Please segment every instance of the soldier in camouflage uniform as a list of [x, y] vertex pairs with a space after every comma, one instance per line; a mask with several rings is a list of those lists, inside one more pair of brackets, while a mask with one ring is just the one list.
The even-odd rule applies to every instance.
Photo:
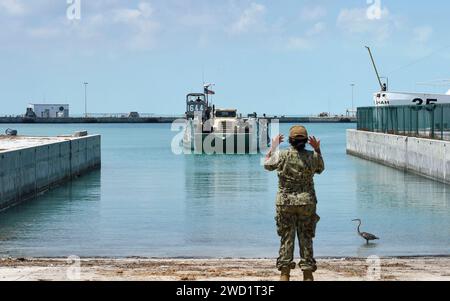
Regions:
[[[281, 272], [281, 281], [289, 281], [290, 275], [290, 270], [295, 268], [294, 255], [295, 236], [298, 236], [301, 260], [299, 265], [304, 274], [304, 280], [314, 281], [313, 274], [317, 269], [313, 251], [313, 239], [315, 235], [316, 226], [320, 218], [316, 213], [316, 206], [317, 202], [313, 178], [315, 174], [320, 174], [325, 170], [320, 148], [320, 142], [314, 137], [309, 137], [305, 128], [300, 126], [296, 126], [290, 129], [289, 141], [292, 147], [283, 151], [277, 151], [278, 147], [285, 139], [281, 134], [273, 140], [271, 149], [267, 155], [265, 163], [265, 169], [278, 172], [279, 186], [276, 202], [276, 221], [278, 234], [281, 238], [281, 243], [277, 267]], [[313, 147], [314, 151], [307, 151], [304, 146], [308, 143]]]

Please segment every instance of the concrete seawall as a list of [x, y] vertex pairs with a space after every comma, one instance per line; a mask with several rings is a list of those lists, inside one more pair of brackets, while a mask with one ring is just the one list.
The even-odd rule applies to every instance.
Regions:
[[[143, 117], [139, 118], [101, 117], [85, 118], [79, 117], [57, 118], [36, 118], [14, 117], [0, 117], [0, 124], [20, 124], [25, 123], [48, 124], [84, 124], [107, 123], [113, 124], [140, 123], [163, 124], [172, 123], [176, 120], [185, 118], [180, 116], [178, 117]], [[356, 118], [352, 117], [277, 117], [279, 118], [271, 117], [267, 117], [268, 120], [277, 120], [281, 123], [356, 123]]]
[[171, 123], [180, 118], [172, 117], [153, 117], [131, 118], [123, 117], [125, 118], [115, 117], [91, 117], [87, 118], [79, 117], [57, 118], [37, 118], [15, 117], [0, 117], [0, 124], [20, 124], [24, 123], [47, 124], [82, 124], [109, 123], [113, 124], [122, 123], [149, 123], [153, 124], [162, 123]]
[[353, 130], [347, 130], [347, 153], [361, 158], [373, 161], [399, 169], [449, 184], [450, 184], [450, 141], [443, 141], [378, 133]]
[[0, 136], [0, 211], [26, 200], [34, 197], [38, 194], [66, 181], [68, 181], [89, 171], [100, 167], [101, 163], [101, 136], [88, 136], [79, 138], [67, 137], [14, 137]]

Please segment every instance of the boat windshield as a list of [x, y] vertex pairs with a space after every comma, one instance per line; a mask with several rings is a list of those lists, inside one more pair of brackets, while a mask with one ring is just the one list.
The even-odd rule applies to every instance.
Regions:
[[216, 113], [216, 117], [221, 118], [235, 118], [237, 115], [236, 111], [217, 111]]
[[187, 100], [189, 102], [206, 102], [205, 96], [203, 95], [196, 95], [190, 94], [192, 95], [188, 95]]

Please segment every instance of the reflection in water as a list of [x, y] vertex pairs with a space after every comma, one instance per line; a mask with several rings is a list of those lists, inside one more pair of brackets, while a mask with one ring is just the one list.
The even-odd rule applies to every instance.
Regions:
[[[371, 162], [355, 159], [357, 166], [355, 175], [358, 218], [363, 218], [363, 230], [365, 226], [369, 232], [374, 231], [381, 236], [380, 244], [370, 245], [370, 249], [363, 247], [358, 249], [358, 255], [366, 255], [372, 252], [378, 252], [392, 254], [447, 254], [450, 250], [450, 222], [448, 217], [450, 213], [450, 190], [448, 185], [429, 180], [419, 176], [401, 171]], [[364, 225], [364, 218], [368, 223]]]
[[378, 251], [379, 244], [377, 243], [368, 243], [370, 244], [363, 243], [358, 249], [356, 253], [356, 256], [362, 258], [366, 258], [373, 255], [377, 255], [378, 254], [377, 249]]
[[14, 248], [14, 244], [33, 246], [39, 246], [44, 240], [46, 248], [55, 250], [54, 256], [60, 256], [79, 253], [73, 253], [83, 245], [75, 242], [82, 236], [86, 238], [86, 243], [97, 238], [96, 227], [99, 220], [100, 193], [101, 171], [93, 171], [85, 176], [53, 189], [45, 194], [45, 198], [39, 197], [14, 207], [0, 214], [0, 254], [7, 254], [11, 253], [18, 254], [26, 253], [26, 247]]
[[187, 199], [197, 199], [204, 200], [218, 196], [226, 198], [229, 202], [241, 200], [241, 192], [245, 191], [251, 193], [255, 192], [268, 191], [268, 187], [267, 183], [268, 177], [262, 166], [260, 166], [260, 156], [238, 156], [218, 155], [214, 156], [200, 155], [191, 155], [185, 157], [185, 176], [186, 185], [185, 189]]
[[[279, 245], [274, 219], [277, 184], [276, 173], [266, 173], [260, 164], [260, 156], [175, 156], [170, 149], [170, 143], [174, 135], [169, 125], [150, 124], [128, 125], [82, 125], [91, 133], [102, 134], [102, 172], [94, 172], [49, 192], [34, 200], [0, 214], [0, 256], [139, 256], [162, 257], [194, 256], [207, 257], [276, 257]], [[346, 124], [309, 124], [308, 129], [310, 133], [322, 139], [326, 171], [315, 179], [319, 202], [318, 208], [320, 217], [315, 243], [316, 256], [378, 256], [450, 254], [450, 191], [449, 186], [346, 155], [345, 146]], [[22, 134], [37, 135], [54, 135], [79, 131], [79, 125], [42, 125], [22, 124], [13, 126]], [[362, 218], [362, 230], [376, 234], [381, 240], [367, 247], [356, 231], [355, 218]], [[281, 132], [287, 134], [291, 125], [281, 124]]]
[[411, 208], [423, 209], [426, 208], [433, 211], [439, 212], [443, 209], [447, 211], [450, 206], [450, 190], [449, 186], [441, 183], [425, 179], [419, 176], [412, 174], [398, 171], [394, 169], [370, 162], [364, 161], [359, 162], [360, 168], [356, 169], [355, 177], [357, 184], [357, 197], [359, 206], [373, 207], [386, 206], [384, 207]]
[[[212, 156], [200, 155], [185, 156], [184, 164], [185, 172], [185, 180], [186, 226], [188, 230], [185, 234], [187, 243], [210, 245], [225, 244], [230, 243], [235, 244], [235, 240], [240, 236], [249, 242], [256, 239], [260, 234], [253, 228], [247, 233], [243, 233], [244, 225], [257, 217], [259, 213], [265, 215], [272, 213], [271, 200], [271, 194], [269, 194], [268, 175], [260, 165], [260, 156], [238, 156], [218, 155]], [[269, 227], [272, 221], [269, 219]]]

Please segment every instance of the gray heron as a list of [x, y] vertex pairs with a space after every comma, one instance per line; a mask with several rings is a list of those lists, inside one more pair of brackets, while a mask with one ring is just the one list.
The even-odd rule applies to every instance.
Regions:
[[361, 219], [355, 219], [354, 222], [359, 222], [357, 230], [359, 235], [360, 236], [364, 239], [366, 240], [367, 244], [369, 244], [369, 241], [379, 240], [380, 239], [376, 236], [370, 233], [365, 232], [361, 232], [360, 229], [362, 223]]

